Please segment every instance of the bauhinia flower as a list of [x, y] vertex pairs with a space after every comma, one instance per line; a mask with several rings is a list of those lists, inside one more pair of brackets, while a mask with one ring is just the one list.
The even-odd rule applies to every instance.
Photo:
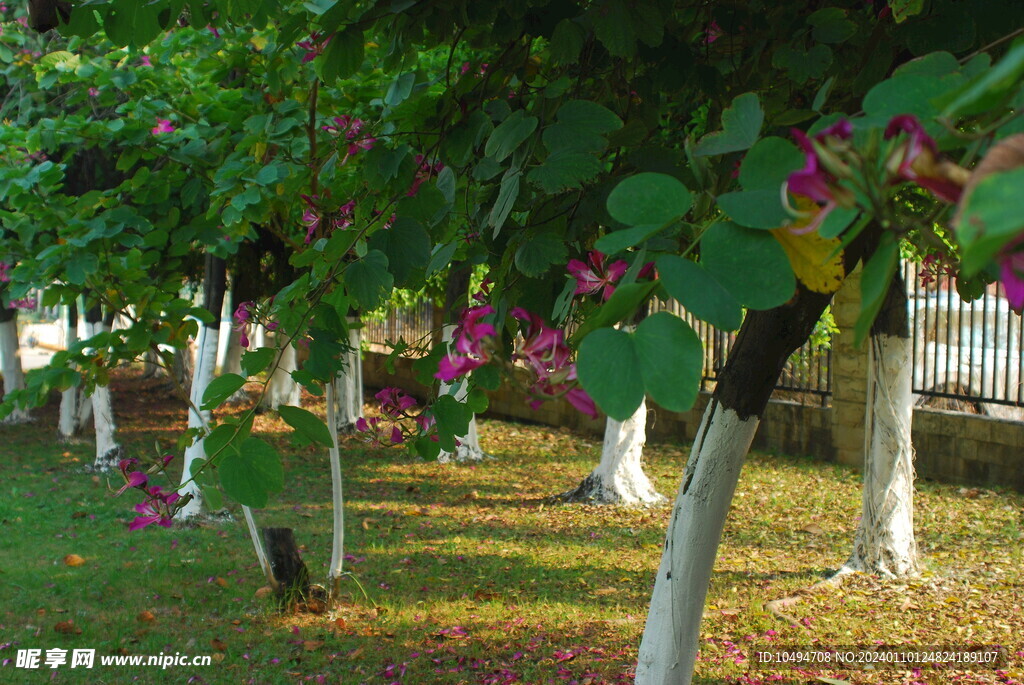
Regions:
[[381, 412], [386, 416], [395, 419], [400, 418], [407, 413], [407, 410], [417, 405], [417, 401], [412, 397], [406, 394], [400, 389], [396, 387], [387, 387], [378, 392], [375, 396], [381, 403]]
[[248, 335], [250, 322], [252, 321], [254, 304], [252, 301], [243, 301], [238, 306], [233, 314], [233, 319], [235, 323], [233, 330], [241, 333], [240, 338], [240, 343], [243, 348], [247, 348], [249, 345]]
[[10, 282], [10, 277], [9, 272], [11, 269], [10, 265], [5, 262], [0, 262], [0, 282]]
[[363, 434], [366, 441], [375, 446], [382, 446], [386, 444], [399, 444], [405, 441], [400, 426], [393, 424], [389, 432], [385, 423], [380, 417], [372, 417], [368, 419], [361, 417], [357, 420], [355, 428], [358, 432]]
[[157, 118], [157, 125], [150, 130], [153, 135], [158, 135], [164, 133], [171, 133], [175, 131], [175, 128], [169, 119], [161, 119]]
[[565, 341], [563, 330], [549, 327], [537, 315], [517, 307], [509, 311], [513, 317], [528, 323], [523, 345], [515, 356], [525, 361], [535, 374], [535, 380], [529, 389], [534, 398], [529, 405], [536, 410], [543, 402], [542, 397], [564, 396], [577, 410], [596, 418], [597, 412], [594, 402], [578, 383], [575, 363], [570, 362], [571, 352]]
[[149, 499], [136, 505], [134, 509], [140, 515], [130, 522], [128, 528], [132, 531], [144, 528], [155, 523], [164, 527], [169, 527], [173, 524], [174, 505], [182, 497], [176, 492], [165, 492], [157, 486], [144, 489]]
[[968, 172], [950, 161], [941, 159], [936, 143], [926, 132], [917, 118], [911, 115], [901, 115], [893, 118], [889, 123], [885, 132], [885, 139], [889, 140], [901, 134], [906, 134], [905, 140], [895, 148], [886, 165], [888, 172], [897, 179], [903, 181], [910, 181], [929, 191], [940, 199], [950, 203], [957, 203], [969, 176]]
[[619, 260], [605, 267], [605, 255], [596, 250], [590, 252], [588, 256], [589, 265], [579, 260], [573, 259], [568, 262], [567, 269], [577, 282], [575, 294], [592, 294], [603, 290], [603, 299], [608, 301], [615, 288], [614, 283], [620, 279], [627, 271], [629, 265], [623, 260]]
[[480, 320], [496, 311], [489, 304], [464, 309], [460, 318], [460, 322], [453, 332], [454, 347], [458, 354], [454, 354], [450, 351], [440, 360], [438, 372], [433, 376], [445, 382], [450, 382], [487, 363], [491, 358], [488, 348], [489, 341], [497, 335], [493, 325]]
[[[809, 219], [805, 226], [789, 229], [795, 233], [803, 234], [817, 230], [830, 212], [837, 207], [852, 205], [852, 193], [839, 185], [838, 179], [822, 162], [822, 156], [828, 155], [829, 166], [837, 167], [842, 163], [826, 149], [829, 141], [844, 141], [852, 137], [852, 126], [848, 120], [841, 119], [836, 123], [817, 134], [813, 140], [797, 128], [790, 131], [805, 155], [805, 166], [801, 169], [791, 173], [783, 187], [783, 197], [785, 204], [789, 206], [787, 192], [810, 199], [819, 206], [818, 210], [804, 218]], [[793, 212], [799, 215], [805, 212]]]
[[1011, 309], [1019, 315], [1024, 311], [1024, 238], [1019, 238], [1003, 248], [997, 259], [1000, 269], [1000, 279], [1005, 290], [1007, 300]]
[[326, 46], [332, 38], [333, 34], [325, 36], [320, 32], [315, 32], [310, 35], [308, 40], [296, 42], [296, 46], [306, 51], [301, 61], [304, 64], [313, 60], [322, 53]]

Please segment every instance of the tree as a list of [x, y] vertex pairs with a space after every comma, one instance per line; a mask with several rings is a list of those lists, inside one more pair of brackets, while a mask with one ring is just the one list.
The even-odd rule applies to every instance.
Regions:
[[[0, 288], [0, 373], [3, 377], [3, 387], [5, 395], [24, 388], [24, 378], [19, 351], [19, 343], [17, 329], [17, 307], [9, 306], [3, 299], [6, 288]], [[2, 419], [4, 423], [20, 423], [31, 419], [28, 410], [18, 408]]]
[[[1015, 130], [1024, 46], [1010, 44], [1023, 10], [1008, 1], [972, 14], [969, 32], [957, 3], [892, 3], [892, 9], [845, 2], [685, 6], [605, 0], [585, 5], [420, 4], [372, 8], [350, 3], [281, 3], [278, 13], [230, 1], [191, 6], [193, 26], [253, 25], [268, 41], [262, 49], [243, 47], [205, 65], [221, 84], [237, 64], [250, 79], [264, 78], [269, 92], [207, 93], [186, 102], [189, 135], [226, 154], [213, 160], [170, 138], [162, 179], [191, 165], [211, 170], [205, 196], [189, 204], [212, 233], [215, 216], [233, 247], [247, 240], [254, 222], [306, 227], [305, 241], [280, 229], [298, 275], [261, 309], [292, 339], [307, 340], [310, 359], [292, 375], [313, 391], [337, 376], [349, 309], [374, 310], [394, 287], [415, 286], [463, 254], [489, 269], [494, 296], [462, 313], [455, 354], [436, 349], [416, 365], [425, 381], [470, 379], [466, 405], [443, 395], [422, 413], [391, 392], [386, 420], [366, 424], [374, 441], [409, 444], [426, 458], [455, 448], [455, 437], [466, 433], [482, 387], [495, 386], [516, 360], [526, 365], [533, 402], [562, 398], [591, 413], [595, 403], [615, 420], [626, 421], [647, 397], [668, 411], [689, 408], [696, 397], [702, 356], [699, 341], [684, 321], [660, 311], [629, 331], [614, 329], [653, 296], [674, 296], [693, 314], [727, 331], [742, 327], [731, 365], [718, 387], [684, 478], [641, 652], [641, 681], [687, 682], [692, 673], [702, 603], [722, 522], [753, 429], [783, 361], [801, 342], [863, 248], [854, 246], [864, 234], [882, 246], [866, 262], [859, 339], [867, 337], [894, 271], [891, 256], [901, 241], [938, 250], [958, 272], [961, 292], [968, 295], [998, 277], [1009, 287], [1016, 311], [1024, 305], [1024, 269], [1019, 266], [1021, 221], [998, 210], [1011, 201], [1021, 170], [998, 172], [964, 195], [954, 232], [948, 231], [948, 208], [925, 193], [948, 197], [965, 171], [944, 155], [970, 157]], [[125, 20], [114, 4], [73, 7], [65, 32], [89, 37], [99, 22], [118, 43], [147, 44], [177, 19], [158, 1]], [[565, 260], [595, 249], [628, 265], [605, 301], [574, 300], [575, 285], [564, 278]], [[9, 226], [29, 236], [29, 223], [58, 224], [29, 194], [14, 190]], [[256, 501], [279, 484], [275, 473], [248, 493], [221, 473], [221, 487], [241, 501]], [[196, 32], [175, 31], [158, 44], [208, 50]], [[344, 109], [339, 82], [366, 108], [341, 115], [321, 109], [329, 101]], [[53, 368], [13, 400], [30, 399], [61, 378]], [[41, 265], [66, 251], [33, 244], [24, 257]], [[37, 165], [29, 185], [51, 187], [56, 171]], [[242, 100], [273, 109], [233, 120]], [[244, 424], [224, 425], [238, 441], [252, 440]], [[265, 369], [261, 356], [243, 357], [242, 370]], [[243, 470], [264, 457], [241, 459], [225, 452]], [[960, 40], [952, 47], [944, 30], [956, 24]], [[154, 320], [167, 321], [166, 305], [149, 311]], [[252, 30], [229, 41], [250, 47]], [[82, 227], [73, 211], [59, 218]]]

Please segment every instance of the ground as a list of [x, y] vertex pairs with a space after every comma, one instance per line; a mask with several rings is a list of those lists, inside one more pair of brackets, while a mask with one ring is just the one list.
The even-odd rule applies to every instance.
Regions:
[[[4, 458], [0, 465], [0, 588], [0, 682], [119, 682], [274, 683], [629, 683], [670, 507], [637, 510], [554, 504], [545, 499], [578, 483], [599, 458], [600, 441], [561, 430], [482, 419], [482, 445], [495, 459], [470, 466], [427, 464], [399, 450], [373, 450], [349, 437], [343, 447], [347, 516], [345, 602], [324, 614], [280, 614], [256, 592], [263, 584], [241, 520], [196, 528], [127, 530], [136, 496], [112, 496], [121, 483], [81, 472], [93, 452], [92, 444], [56, 445], [56, 398], [30, 426], [0, 427]], [[1014, 682], [1023, 678], [1020, 623], [1024, 601], [1024, 497], [1010, 493], [921, 482], [916, 523], [925, 574], [909, 583], [856, 576], [839, 589], [810, 594], [786, 610], [795, 626], [765, 610], [765, 602], [796, 594], [842, 564], [850, 548], [860, 505], [859, 480], [853, 471], [807, 458], [754, 453], [743, 474], [710, 590], [696, 683], [819, 682], [821, 676], [857, 683]], [[1009, 669], [958, 673], [759, 670], [751, 664], [754, 652], [784, 645], [846, 645], [879, 642], [914, 645], [999, 644], [1009, 648]], [[324, 450], [290, 445], [279, 418], [262, 414], [255, 427], [287, 456], [288, 480], [284, 493], [257, 515], [260, 524], [293, 527], [314, 578], [325, 576], [330, 553], [329, 468]], [[114, 406], [123, 444], [138, 456], [170, 451], [186, 413], [157, 382], [122, 371], [114, 379]], [[213, 655], [212, 667], [117, 667], [16, 669], [16, 651], [28, 648], [96, 649], [96, 655]], [[687, 446], [655, 443], [647, 446], [648, 472], [661, 492], [674, 493]]]

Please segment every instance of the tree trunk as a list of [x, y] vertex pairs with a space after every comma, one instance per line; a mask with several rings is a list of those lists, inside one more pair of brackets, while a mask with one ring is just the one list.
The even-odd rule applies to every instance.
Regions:
[[[297, 370], [297, 362], [296, 351], [293, 345], [287, 344], [279, 353], [279, 361], [276, 369], [270, 379], [261, 406], [265, 409], [276, 410], [279, 405], [301, 406], [301, 386], [291, 377], [291, 372]], [[282, 342], [288, 339], [283, 336], [275, 336], [277, 340]]]
[[[220, 321], [218, 314], [214, 314], [212, 322], [199, 328], [197, 345], [198, 349], [190, 391], [190, 404], [188, 412], [188, 429], [205, 429], [208, 425], [211, 413], [200, 409], [203, 396], [213, 378], [219, 337]], [[201, 490], [191, 476], [192, 463], [206, 457], [203, 437], [198, 437], [185, 450], [181, 488], [177, 491], [183, 496], [191, 495], [192, 499], [178, 511], [176, 518], [186, 519], [203, 515], [205, 511]], [[225, 261], [208, 253], [206, 257], [204, 287], [204, 306], [210, 313], [220, 313], [223, 303], [225, 284]]]
[[[4, 395], [25, 388], [24, 375], [21, 364], [20, 351], [17, 329], [17, 308], [6, 308], [0, 301], [0, 373], [3, 377], [3, 387]], [[1, 423], [10, 424], [23, 423], [32, 420], [28, 409], [16, 409]]]
[[[222, 373], [231, 373], [242, 375], [241, 360], [242, 354], [245, 350], [241, 345], [241, 331], [236, 331], [231, 329], [228, 336], [228, 345], [224, 367]], [[249, 395], [244, 387], [238, 390], [229, 397], [225, 402], [227, 404], [234, 404], [245, 403], [249, 401]]]
[[658, 504], [667, 499], [657, 492], [643, 470], [641, 460], [646, 437], [647, 408], [645, 399], [632, 416], [622, 423], [608, 417], [603, 443], [601, 461], [579, 486], [559, 497], [563, 501], [602, 504], [618, 504], [630, 506]]
[[[93, 466], [94, 471], [105, 472], [116, 469], [124, 454], [123, 447], [117, 442], [116, 427], [112, 406], [112, 395], [108, 386], [103, 386], [96, 384], [91, 399], [96, 445], [96, 454]], [[86, 336], [90, 338], [105, 331], [102, 310], [98, 304], [85, 312]]]
[[[81, 390], [81, 386], [74, 386], [62, 391], [59, 411], [58, 434], [59, 441], [63, 443], [73, 440], [78, 434], [81, 428], [79, 420], [79, 402]], [[78, 342], [77, 329], [78, 325], [77, 304], [73, 302], [67, 306], [66, 316], [64, 320], [64, 329], [65, 349], [70, 349]]]
[[302, 560], [291, 528], [262, 528], [263, 539], [273, 576], [277, 583], [277, 590], [280, 603], [284, 607], [306, 599], [310, 594], [309, 571]]
[[688, 685], [691, 681], [698, 650], [701, 617], [721, 534], [742, 465], [762, 415], [786, 360], [808, 337], [832, 297], [800, 289], [789, 303], [771, 310], [748, 312], [703, 418], [675, 502], [640, 649], [636, 682], [645, 685]]
[[338, 421], [334, 411], [339, 399], [333, 395], [337, 382], [326, 386], [327, 423], [331, 436], [332, 444], [329, 450], [329, 459], [331, 467], [332, 485], [332, 552], [328, 575], [329, 581], [329, 597], [336, 600], [340, 591], [340, 580], [343, 572], [344, 556], [344, 507], [343, 486], [337, 425]]
[[870, 338], [867, 406], [865, 424], [865, 452], [862, 514], [856, 533], [852, 554], [840, 572], [859, 571], [893, 578], [917, 573], [917, 554], [913, 522], [914, 476], [914, 453], [911, 438], [912, 412], [912, 344], [908, 325], [906, 285], [898, 272], [889, 288], [883, 307], [873, 326]]
[[[349, 348], [344, 357], [345, 365], [343, 370], [335, 379], [334, 384], [335, 388], [334, 393], [336, 408], [335, 418], [336, 430], [340, 433], [349, 433], [354, 432], [356, 423], [362, 415], [364, 402], [361, 349], [361, 329], [356, 327], [349, 327]], [[349, 321], [350, 326], [358, 323], [358, 319], [350, 316]]]

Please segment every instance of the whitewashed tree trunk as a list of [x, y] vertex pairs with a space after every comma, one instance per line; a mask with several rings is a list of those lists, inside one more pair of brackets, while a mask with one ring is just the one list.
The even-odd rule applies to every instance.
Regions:
[[[83, 424], [80, 421], [80, 404], [84, 401], [90, 403], [92, 402], [82, 397], [82, 386], [76, 386], [62, 391], [58, 423], [58, 437], [61, 442], [68, 442], [74, 440], [79, 433]], [[64, 314], [64, 334], [65, 348], [70, 350], [78, 341], [77, 303], [67, 305]]]
[[[476, 418], [475, 414], [470, 418], [467, 434], [463, 436], [457, 436], [458, 445], [454, 454], [443, 450], [439, 453], [438, 459], [439, 463], [447, 463], [453, 460], [460, 462], [481, 461], [487, 456], [481, 448], [478, 435]], [[460, 403], [465, 403], [468, 393], [468, 374], [464, 379], [458, 380], [453, 384], [441, 381], [438, 396], [451, 395]], [[442, 340], [445, 345], [451, 343], [456, 325], [452, 324], [445, 324], [442, 329]]]
[[[241, 345], [241, 331], [236, 331], [230, 328], [228, 338], [228, 345], [222, 373], [232, 373], [242, 375], [241, 360], [242, 354], [245, 350]], [[229, 404], [234, 404], [247, 402], [249, 398], [248, 393], [243, 387], [231, 395], [225, 402]]]
[[[112, 405], [112, 394], [108, 386], [96, 385], [91, 396], [92, 411], [96, 445], [95, 458], [92, 466], [93, 470], [103, 472], [114, 470], [124, 455], [123, 447], [117, 442], [116, 427]], [[97, 306], [85, 315], [85, 336], [90, 338], [105, 331], [100, 310]]]
[[618, 504], [630, 506], [659, 504], [667, 499], [657, 492], [642, 468], [642, 455], [646, 437], [647, 408], [645, 399], [632, 416], [623, 422], [607, 418], [600, 463], [578, 487], [560, 496], [565, 501], [605, 504]]
[[918, 571], [913, 512], [914, 488], [914, 454], [911, 437], [913, 405], [912, 388], [912, 344], [907, 323], [907, 300], [903, 280], [898, 275], [892, 283], [883, 309], [874, 325], [870, 339], [868, 385], [865, 424], [865, 457], [863, 479], [862, 514], [856, 533], [852, 554], [839, 573], [861, 571], [891, 578], [912, 575]]
[[[17, 309], [5, 309], [0, 303], [0, 372], [3, 376], [3, 387], [4, 395], [25, 387], [23, 370], [21, 364], [20, 349], [17, 331]], [[25, 409], [16, 409], [2, 421], [6, 424], [13, 424], [22, 423], [32, 420], [29, 411]]]
[[[284, 349], [279, 352], [279, 362], [270, 380], [262, 401], [262, 408], [274, 410], [281, 405], [300, 406], [301, 400], [301, 386], [291, 377], [291, 372], [297, 370], [297, 362], [296, 351], [293, 345], [286, 345]], [[278, 340], [284, 342], [286, 338], [278, 335]]]
[[332, 554], [328, 574], [330, 598], [337, 598], [340, 591], [340, 580], [343, 572], [344, 556], [344, 508], [343, 487], [337, 426], [339, 421], [334, 412], [339, 399], [334, 395], [335, 384], [328, 383], [326, 387], [327, 425], [331, 435], [332, 444], [329, 450], [329, 459], [331, 464], [333, 525], [332, 542]]
[[831, 298], [801, 289], [789, 303], [769, 311], [748, 311], [702, 421], [679, 488], [655, 582], [651, 604], [640, 647], [635, 682], [642, 685], [690, 685], [699, 649], [700, 625], [717, 549], [740, 471], [762, 415], [786, 360], [808, 337]]
[[[344, 354], [345, 367], [334, 381], [334, 397], [336, 405], [335, 418], [335, 428], [340, 433], [349, 433], [354, 432], [356, 423], [363, 413], [364, 399], [361, 348], [361, 328], [351, 327], [349, 331], [349, 342], [350, 350]], [[350, 324], [357, 323], [357, 319], [349, 318]]]

